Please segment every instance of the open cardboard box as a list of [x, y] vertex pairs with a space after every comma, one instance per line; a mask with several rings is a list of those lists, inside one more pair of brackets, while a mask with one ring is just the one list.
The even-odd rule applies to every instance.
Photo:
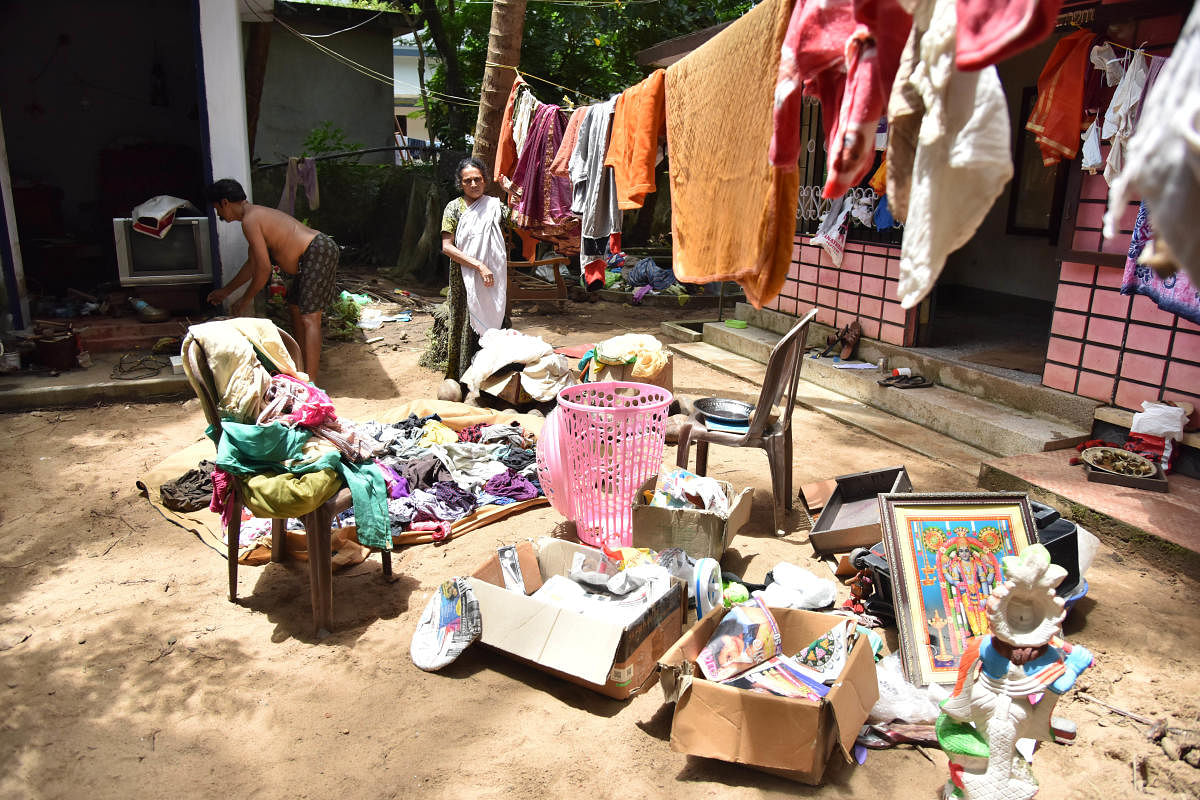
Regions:
[[903, 465], [840, 476], [834, 479], [836, 486], [826, 502], [809, 535], [810, 543], [817, 554], [832, 553], [846, 553], [858, 547], [870, 547], [883, 540], [877, 495], [883, 493], [912, 492], [912, 483]]
[[[660, 658], [660, 684], [667, 702], [675, 701], [670, 744], [674, 751], [743, 764], [807, 784], [820, 784], [833, 749], [837, 748], [849, 762], [858, 733], [879, 696], [872, 649], [865, 636], [859, 636], [849, 654], [843, 674], [820, 702], [751, 692], [704, 679], [694, 661], [727, 611], [720, 605], [703, 618]], [[782, 634], [783, 652], [794, 655], [845, 618], [808, 611], [771, 608]]]
[[733, 538], [748, 521], [752, 505], [753, 487], [747, 487], [735, 496], [732, 485], [719, 480], [730, 503], [730, 514], [726, 520], [715, 513], [699, 509], [676, 509], [655, 507], [648, 504], [646, 492], [654, 492], [659, 476], [653, 476], [640, 487], [635, 496], [632, 514], [632, 545], [658, 551], [678, 547], [696, 559], [707, 557], [719, 560]]
[[506, 589], [498, 557], [493, 556], [476, 570], [469, 580], [480, 606], [483, 626], [481, 642], [538, 669], [616, 699], [625, 699], [648, 688], [654, 681], [659, 656], [681, 637], [686, 604], [686, 590], [683, 583], [673, 579], [671, 589], [648, 608], [638, 619], [624, 627], [544, 603], [529, 596], [553, 575], [568, 573], [575, 552], [598, 553], [595, 548], [558, 539], [543, 538], [536, 543], [524, 542], [516, 546], [526, 594]]
[[623, 381], [650, 384], [673, 393], [673, 369], [672, 354], [667, 352], [667, 362], [653, 378], [633, 377], [634, 364], [608, 365], [602, 365], [591, 361], [588, 366], [590, 373], [589, 382]]

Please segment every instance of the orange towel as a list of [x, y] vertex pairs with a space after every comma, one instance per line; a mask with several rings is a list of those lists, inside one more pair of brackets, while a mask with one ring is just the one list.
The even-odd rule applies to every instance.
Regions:
[[634, 210], [642, 207], [646, 193], [655, 192], [656, 185], [654, 173], [659, 140], [665, 121], [665, 105], [664, 100], [665, 70], [659, 69], [641, 82], [625, 90], [616, 101], [605, 165], [613, 167], [618, 197], [618, 207], [622, 210]]
[[525, 82], [518, 75], [515, 79], [503, 112], [501, 128], [498, 139], [496, 153], [496, 161], [494, 167], [494, 181], [500, 184], [502, 176], [510, 178], [515, 168], [518, 158], [513, 132], [513, 121], [514, 105], [519, 91]]
[[1064, 158], [1071, 159], [1077, 154], [1081, 139], [1085, 79], [1089, 64], [1089, 53], [1096, 34], [1082, 30], [1062, 38], [1053, 50], [1038, 79], [1036, 103], [1025, 128], [1035, 134], [1045, 166], [1052, 166]]
[[773, 129], [773, 103], [783, 40], [795, 0], [764, 0], [715, 37], [667, 69], [666, 85], [673, 242], [672, 266], [679, 281], [695, 283], [734, 280], [741, 284], [749, 301], [759, 309], [778, 294], [787, 275], [793, 244], [799, 188], [799, 171], [772, 168], [768, 156]]
[[577, 143], [579, 129], [588, 107], [578, 107], [572, 113], [564, 131], [563, 138], [548, 171], [552, 177], [570, 178], [569, 171], [569, 161]]

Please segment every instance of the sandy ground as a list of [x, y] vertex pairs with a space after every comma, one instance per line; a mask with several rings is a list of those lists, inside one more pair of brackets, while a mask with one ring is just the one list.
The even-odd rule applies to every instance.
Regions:
[[[205, 424], [194, 401], [2, 415], [0, 433], [6, 479], [0, 483], [0, 718], [0, 797], [115, 797], [542, 797], [931, 797], [946, 777], [944, 756], [906, 748], [871, 753], [864, 767], [834, 766], [823, 788], [806, 787], [735, 765], [684, 756], [669, 749], [671, 712], [657, 689], [626, 702], [609, 700], [476, 647], [441, 675], [416, 670], [407, 653], [414, 625], [434, 587], [444, 578], [469, 571], [495, 546], [555, 531], [560, 518], [549, 508], [530, 511], [441, 546], [416, 546], [394, 556], [398, 580], [384, 583], [377, 558], [334, 577], [335, 635], [314, 641], [305, 566], [275, 565], [240, 569], [241, 604], [226, 602], [224, 560], [190, 533], [164, 520], [134, 489], [137, 475], [199, 437]], [[1103, 548], [1089, 576], [1092, 589], [1068, 622], [1068, 637], [1094, 650], [1099, 662], [1080, 682], [1090, 693], [1120, 707], [1185, 728], [1200, 728], [1196, 579], [1150, 566], [1135, 552]], [[1196, 797], [1200, 773], [1145, 740], [1142, 726], [1068, 694], [1058, 710], [1080, 724], [1076, 745], [1042, 747], [1034, 764], [1048, 798]], [[383, 343], [330, 345], [323, 380], [343, 417], [363, 419], [399, 400], [433, 396], [439, 377], [416, 365], [428, 318], [419, 314], [413, 323], [386, 325]], [[808, 410], [797, 410], [796, 481], [906, 463], [917, 490], [967, 490], [976, 478]], [[803, 532], [773, 538], [765, 455], [716, 448], [709, 473], [757, 491], [752, 522], [727, 555], [723, 565], [756, 581], [781, 558], [813, 566]], [[655, 333], [659, 320], [713, 315], [571, 303], [565, 313], [518, 314], [515, 326], [561, 344], [593, 341], [626, 329]], [[701, 395], [748, 390], [747, 385], [690, 361], [675, 361], [676, 390]]]

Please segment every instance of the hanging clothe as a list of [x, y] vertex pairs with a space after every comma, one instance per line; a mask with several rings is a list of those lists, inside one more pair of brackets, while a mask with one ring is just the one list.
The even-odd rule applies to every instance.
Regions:
[[861, 181], [873, 160], [876, 129], [885, 109], [912, 19], [897, 3], [877, 0], [834, 0], [830, 1], [800, 0], [794, 5], [783, 45], [775, 94], [774, 129], [771, 142], [771, 163], [782, 169], [796, 169], [801, 146], [801, 104], [805, 86], [820, 99], [829, 165], [823, 196], [828, 199], [836, 198]]
[[1151, 298], [1163, 310], [1180, 316], [1196, 324], [1200, 324], [1200, 292], [1185, 273], [1179, 272], [1166, 278], [1160, 277], [1151, 267], [1138, 263], [1143, 251], [1153, 240], [1146, 202], [1141, 202], [1129, 247], [1120, 294], [1128, 295], [1141, 294]]
[[1132, 136], [1149, 70], [1149, 63], [1144, 53], [1140, 50], [1134, 52], [1104, 116], [1100, 137], [1111, 142], [1104, 172], [1105, 179], [1111, 185], [1123, 168], [1128, 139]]
[[1148, 208], [1157, 239], [1166, 243], [1194, 286], [1200, 284], [1200, 225], [1196, 225], [1196, 209], [1200, 207], [1200, 36], [1200, 9], [1199, 5], [1192, 9], [1171, 55], [1148, 94], [1136, 130], [1128, 144], [1127, 166], [1111, 185], [1104, 223], [1104, 236], [1109, 239], [1116, 235], [1120, 216], [1131, 199], [1139, 194]]
[[709, 41], [668, 68], [666, 78], [668, 146], [671, 158], [670, 180], [672, 204], [673, 268], [680, 282], [700, 283], [733, 280], [742, 284], [748, 301], [760, 308], [779, 294], [790, 266], [799, 189], [798, 169], [776, 168], [762, 155], [769, 150], [773, 131], [772, 114], [782, 46], [794, 0], [764, 0]]
[[1111, 45], [1107, 42], [1096, 46], [1091, 49], [1089, 57], [1090, 63], [1098, 70], [1104, 73], [1105, 82], [1108, 87], [1114, 87], [1120, 82], [1125, 73], [1125, 65], [1123, 59], [1116, 55]]
[[311, 158], [303, 158], [289, 157], [286, 171], [285, 182], [278, 209], [290, 215], [294, 215], [295, 200], [298, 189], [303, 187], [307, 201], [310, 210], [317, 210], [319, 206], [319, 188], [317, 176], [316, 161]]
[[550, 163], [559, 148], [563, 133], [563, 124], [556, 106], [541, 105], [536, 111], [523, 149], [512, 176], [513, 193], [510, 198], [514, 224], [540, 239], [554, 243], [558, 252], [570, 254], [578, 245], [580, 224], [571, 214], [572, 191], [569, 180], [549, 175]]
[[665, 122], [665, 70], [659, 69], [639, 83], [625, 90], [616, 100], [605, 165], [612, 168], [617, 189], [618, 207], [623, 210], [634, 210], [642, 207], [645, 195], [656, 191], [655, 174], [660, 137], [663, 133]]
[[976, 71], [997, 63], [1035, 46], [1053, 32], [1062, 0], [957, 0], [956, 16], [957, 22], [956, 67], [963, 71]]
[[501, 127], [498, 137], [493, 179], [497, 183], [505, 184], [503, 178], [510, 177], [515, 167], [518, 157], [518, 152], [514, 139], [513, 121], [515, 107], [518, 97], [527, 87], [522, 78], [518, 75], [515, 79], [504, 109], [501, 119]]
[[1088, 67], [1090, 50], [1095, 37], [1090, 31], [1078, 31], [1061, 39], [1046, 62], [1037, 82], [1037, 100], [1025, 128], [1035, 134], [1045, 166], [1052, 166], [1063, 159], [1073, 159], [1078, 150], [1080, 139], [1079, 134], [1083, 112], [1085, 78]]
[[944, 267], [947, 256], [971, 238], [1012, 175], [1011, 134], [1006, 100], [995, 66], [974, 72], [961, 72], [953, 67], [955, 47], [955, 0], [921, 0], [914, 9], [912, 30], [889, 105], [889, 138], [887, 183], [890, 211], [906, 223], [901, 252], [898, 292], [903, 309], [913, 308], [929, 293]]
[[565, 128], [558, 150], [551, 163], [549, 172], [554, 177], [570, 179], [569, 164], [570, 158], [576, 147], [578, 140], [579, 129], [587, 111], [587, 107], [578, 107], [572, 112]]
[[604, 254], [603, 250], [598, 254], [590, 253], [589, 239], [607, 239], [611, 233], [621, 231], [622, 218], [617, 199], [617, 192], [612, 168], [605, 166], [608, 136], [615, 103], [615, 98], [590, 106], [580, 125], [577, 146], [569, 161], [570, 172], [573, 190], [571, 212], [581, 218], [580, 246], [581, 266], [585, 266], [593, 258]]

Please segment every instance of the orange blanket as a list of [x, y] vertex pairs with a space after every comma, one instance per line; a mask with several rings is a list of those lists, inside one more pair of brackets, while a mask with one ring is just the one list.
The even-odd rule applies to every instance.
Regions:
[[1052, 166], [1064, 158], [1071, 159], [1076, 155], [1081, 139], [1085, 80], [1089, 64], [1089, 53], [1096, 34], [1082, 30], [1062, 38], [1053, 50], [1040, 75], [1037, 84], [1037, 101], [1025, 127], [1034, 134], [1042, 154], [1044, 166]]
[[773, 102], [783, 40], [795, 0], [764, 0], [705, 44], [667, 69], [666, 86], [673, 240], [672, 266], [679, 281], [695, 283], [734, 280], [741, 284], [749, 301], [760, 308], [779, 293], [787, 273], [793, 244], [799, 185], [799, 171], [772, 168], [768, 156], [773, 127]]
[[570, 178], [569, 171], [569, 161], [577, 143], [580, 126], [587, 111], [587, 107], [578, 107], [572, 113], [564, 131], [563, 138], [548, 171], [552, 177]]
[[656, 185], [654, 173], [659, 140], [665, 120], [664, 86], [666, 70], [659, 69], [641, 82], [623, 92], [616, 101], [605, 165], [613, 167], [618, 197], [618, 207], [622, 210], [634, 210], [642, 207], [646, 193], [655, 192]]
[[498, 138], [493, 181], [500, 183], [502, 177], [511, 177], [516, 165], [518, 158], [513, 132], [513, 119], [514, 107], [520, 88], [526, 84], [518, 75], [515, 79], [503, 112], [500, 132]]

